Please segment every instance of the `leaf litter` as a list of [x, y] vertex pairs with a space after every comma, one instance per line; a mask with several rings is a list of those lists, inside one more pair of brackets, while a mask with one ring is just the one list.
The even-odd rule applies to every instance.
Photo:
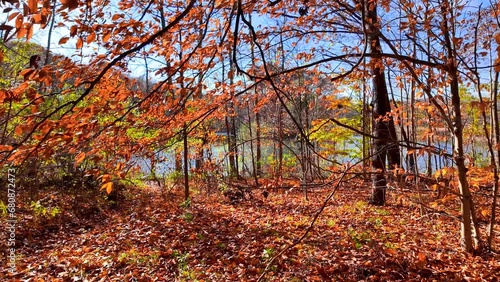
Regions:
[[[21, 217], [16, 242], [16, 263], [18, 272], [10, 277], [7, 268], [2, 268], [0, 275], [13, 281], [256, 281], [262, 274], [263, 281], [498, 281], [500, 277], [500, 256], [493, 253], [469, 254], [461, 251], [459, 239], [459, 222], [452, 216], [444, 216], [438, 212], [421, 214], [419, 206], [410, 199], [417, 197], [410, 192], [398, 195], [391, 190], [387, 205], [380, 207], [369, 206], [366, 199], [369, 192], [367, 184], [360, 182], [341, 188], [325, 209], [306, 238], [279, 257], [263, 272], [271, 258], [300, 237], [330, 190], [326, 189], [311, 190], [306, 201], [303, 192], [271, 193], [268, 198], [257, 196], [233, 205], [219, 193], [207, 194], [203, 192], [195, 194], [189, 207], [181, 206], [181, 194], [171, 193], [166, 196], [155, 188], [142, 196], [132, 196], [120, 203], [116, 209], [100, 208], [88, 208], [89, 215], [82, 217], [83, 210], [72, 211], [65, 208], [65, 215], [34, 225], [31, 217], [20, 208]], [[447, 212], [459, 214], [455, 206], [447, 206]], [[131, 195], [144, 194], [144, 190], [132, 190]]]

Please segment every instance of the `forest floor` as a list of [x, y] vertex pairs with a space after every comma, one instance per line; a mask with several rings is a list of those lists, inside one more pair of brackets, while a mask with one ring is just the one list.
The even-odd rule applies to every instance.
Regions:
[[[136, 188], [125, 191], [115, 207], [82, 193], [47, 190], [42, 193], [43, 199], [33, 215], [36, 205], [18, 208], [18, 229], [16, 233], [16, 259], [17, 273], [10, 275], [4, 263], [0, 266], [0, 277], [9, 278], [13, 281], [256, 281], [262, 274], [271, 258], [300, 237], [309, 226], [313, 217], [331, 190], [319, 189], [309, 192], [307, 201], [301, 191], [272, 191], [267, 198], [254, 190], [253, 198], [232, 204], [220, 193], [194, 193], [190, 206], [182, 205], [181, 189], [165, 193], [153, 188]], [[454, 200], [441, 205], [433, 205], [436, 210], [422, 215], [416, 201], [418, 195], [411, 191], [390, 190], [387, 205], [380, 207], [370, 206], [366, 200], [369, 193], [368, 183], [350, 181], [348, 186], [341, 187], [321, 215], [309, 234], [300, 243], [286, 251], [268, 266], [262, 281], [500, 281], [500, 256], [491, 253], [469, 254], [461, 251], [459, 239], [458, 203]], [[6, 237], [3, 231], [0, 245], [6, 258]], [[433, 197], [428, 193], [421, 197]], [[52, 207], [57, 206], [56, 213]]]

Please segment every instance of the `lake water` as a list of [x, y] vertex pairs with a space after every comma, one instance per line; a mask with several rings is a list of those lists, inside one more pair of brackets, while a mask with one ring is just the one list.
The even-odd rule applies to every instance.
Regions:
[[[175, 160], [173, 152], [162, 152], [156, 155], [157, 160], [163, 159], [155, 164], [155, 174], [160, 175], [169, 174], [175, 170]], [[228, 167], [227, 146], [223, 145], [215, 145], [211, 147], [210, 157], [205, 150], [205, 158], [209, 157], [221, 167]], [[465, 144], [465, 153], [471, 157], [475, 155], [476, 166], [483, 164], [488, 165], [487, 161], [488, 153], [487, 149], [483, 147], [479, 148], [475, 147], [475, 153], [473, 154], [473, 144]], [[432, 155], [431, 159], [432, 171], [446, 167], [452, 166], [452, 160], [444, 156], [436, 155]], [[151, 173], [151, 163], [148, 158], [140, 157], [134, 157], [132, 162], [139, 167], [141, 171], [147, 175]], [[249, 146], [248, 143], [245, 148], [245, 157], [239, 156], [239, 165], [240, 172], [243, 168], [251, 171], [252, 167], [252, 163]], [[428, 153], [422, 154], [416, 154], [418, 167], [420, 173], [425, 173], [428, 168]], [[352, 154], [344, 156], [331, 156], [337, 161], [342, 163], [347, 162], [354, 164], [360, 160]], [[360, 139], [352, 142], [343, 144], [342, 149], [349, 151], [361, 150]], [[265, 160], [273, 155], [273, 146], [262, 146], [262, 159]], [[403, 169], [408, 169], [407, 149], [401, 147], [402, 163]], [[437, 145], [440, 150], [445, 150], [449, 155], [453, 151], [450, 143], [441, 142]], [[299, 152], [298, 145], [288, 141], [288, 146]], [[195, 167], [195, 160], [191, 159], [189, 162], [190, 169]], [[291, 152], [284, 146], [284, 155]], [[238, 152], [241, 154], [241, 147]], [[221, 173], [225, 174], [227, 172], [223, 171]]]

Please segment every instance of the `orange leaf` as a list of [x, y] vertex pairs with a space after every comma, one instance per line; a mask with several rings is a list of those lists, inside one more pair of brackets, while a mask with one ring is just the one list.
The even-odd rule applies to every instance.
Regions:
[[20, 76], [24, 76], [29, 74], [33, 72], [33, 69], [26, 69], [22, 70], [19, 74]]
[[489, 211], [485, 209], [483, 209], [482, 208], [481, 213], [484, 217], [487, 217], [489, 215]]
[[73, 137], [69, 134], [64, 134], [62, 137], [63, 140], [68, 143], [72, 141], [73, 139]]
[[425, 267], [426, 261], [427, 260], [426, 255], [422, 253], [418, 253], [416, 265], [419, 268], [421, 268]]
[[69, 39], [69, 37], [63, 37], [59, 40], [59, 44], [61, 45], [67, 43], [67, 42]]
[[109, 194], [112, 192], [113, 188], [113, 182], [108, 182], [102, 185], [100, 190], [104, 190], [105, 189], [108, 195]]
[[23, 16], [19, 14], [17, 17], [15, 24], [15, 26], [18, 30], [19, 29], [21, 28], [24, 21], [24, 20]]
[[112, 21], [116, 21], [121, 18], [123, 18], [123, 14], [114, 14], [112, 18]]
[[21, 38], [25, 36], [27, 33], [27, 29], [25, 27], [21, 27], [23, 28], [20, 28], [17, 34], [17, 38]]
[[28, 0], [28, 7], [31, 15], [32, 14], [33, 14], [37, 12], [38, 10], [38, 1], [36, 0]]
[[[15, 12], [11, 14], [10, 14], [8, 18], [8, 21], [12, 21], [15, 17], [19, 16], [20, 14], [19, 12]], [[17, 19], [16, 20], [17, 22]]]
[[15, 132], [16, 135], [22, 135], [23, 131], [24, 133], [24, 128], [20, 125], [16, 127]]
[[79, 4], [78, 0], [61, 0], [61, 5], [62, 3], [63, 8], [68, 8], [70, 10], [74, 10], [72, 9], [78, 8]]
[[111, 31], [104, 33], [102, 40], [104, 42], [108, 42], [111, 36]]
[[500, 44], [500, 33], [497, 33], [494, 37], [496, 41], [497, 44]]
[[118, 163], [116, 167], [116, 170], [119, 171], [123, 169], [123, 163]]
[[31, 39], [33, 35], [33, 26], [34, 25], [30, 24], [25, 28], [27, 29], [27, 33], [26, 38], [27, 41]]
[[102, 176], [102, 183], [103, 183], [111, 181], [111, 175], [107, 174], [106, 174]]
[[40, 14], [37, 14], [33, 15], [33, 20], [35, 24], [40, 24], [44, 23], [44, 16], [43, 18], [42, 14], [38, 13]]
[[35, 140], [40, 141], [44, 139], [44, 135], [40, 134], [34, 134], [33, 137]]
[[75, 25], [74, 25], [70, 27], [70, 35], [71, 37], [75, 36], [78, 30], [78, 27]]
[[495, 61], [495, 65], [494, 69], [496, 72], [500, 72], [500, 58], [497, 58]]
[[86, 43], [88, 44], [94, 42], [96, 38], [96, 35], [93, 31], [92, 34], [91, 32], [87, 38]]
[[13, 149], [13, 147], [9, 145], [0, 145], [0, 151], [2, 152], [9, 151]]
[[79, 37], [77, 41], [76, 46], [77, 49], [81, 49], [83, 46], [83, 41], [81, 37]]
[[85, 158], [86, 156], [84, 152], [82, 152], [78, 154], [75, 158], [75, 165], [77, 165], [82, 162]]

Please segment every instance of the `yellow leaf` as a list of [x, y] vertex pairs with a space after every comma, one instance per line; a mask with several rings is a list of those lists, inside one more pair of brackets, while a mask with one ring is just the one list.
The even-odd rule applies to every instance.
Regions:
[[487, 217], [489, 214], [488, 210], [484, 209], [482, 211], [481, 209], [481, 214], [485, 217]]
[[113, 182], [108, 182], [102, 185], [100, 190], [106, 190], [107, 194], [110, 194], [112, 192], [113, 188]]

